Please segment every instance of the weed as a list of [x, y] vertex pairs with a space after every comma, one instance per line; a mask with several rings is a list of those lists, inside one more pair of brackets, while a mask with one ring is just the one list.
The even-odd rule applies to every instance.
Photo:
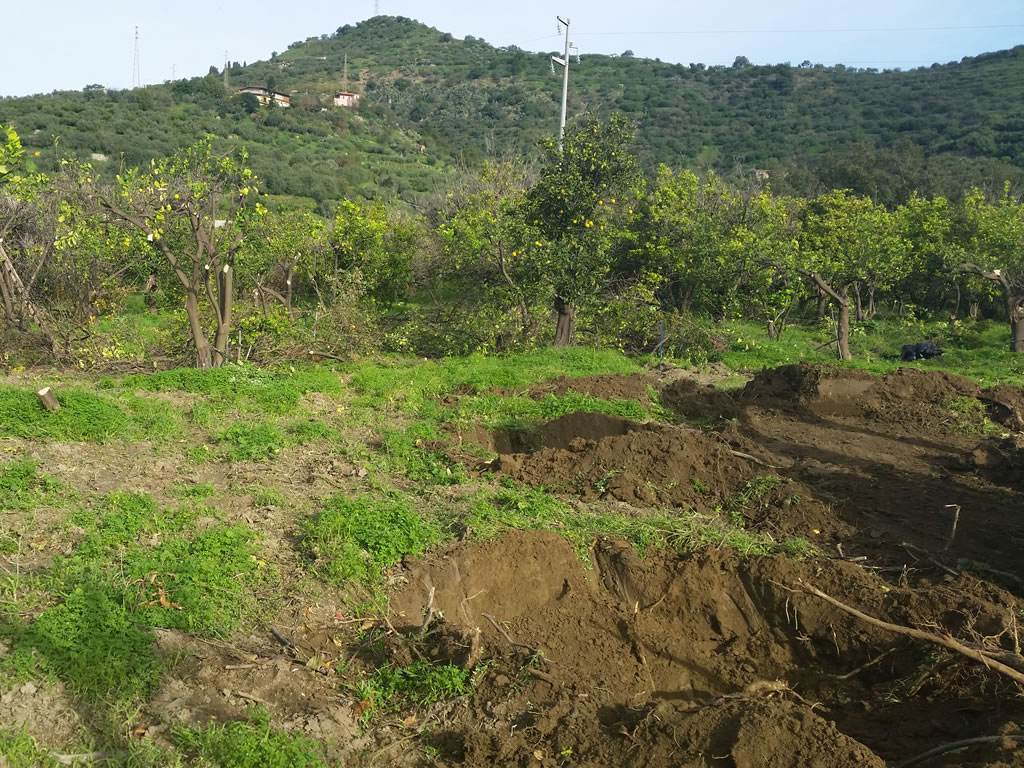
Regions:
[[175, 484], [169, 490], [170, 495], [183, 500], [193, 500], [202, 501], [215, 495], [217, 491], [212, 484], [204, 483], [197, 484]]
[[404, 706], [428, 706], [439, 701], [463, 695], [469, 687], [472, 671], [450, 664], [434, 664], [420, 659], [405, 667], [388, 666], [376, 669], [371, 677], [358, 683], [355, 689], [361, 700], [370, 704], [364, 712], [364, 722], [378, 711], [396, 711]]
[[141, 698], [156, 688], [164, 665], [155, 653], [150, 633], [136, 624], [107, 579], [95, 571], [89, 571], [61, 603], [46, 610], [27, 626], [0, 621], [0, 637], [13, 648], [22, 669], [34, 655], [43, 671], [54, 674], [66, 682], [70, 690], [83, 700], [91, 702]]
[[281, 492], [275, 488], [271, 487], [255, 486], [251, 486], [243, 490], [251, 495], [253, 506], [258, 507], [282, 506], [285, 502], [285, 498]]
[[280, 453], [286, 445], [286, 436], [274, 426], [267, 424], [252, 425], [243, 423], [238, 423], [219, 433], [216, 438], [217, 442], [226, 445], [227, 457], [233, 461], [257, 461], [270, 459]]
[[787, 481], [777, 475], [772, 474], [768, 475], [759, 475], [745, 482], [744, 486], [724, 505], [723, 510], [733, 524], [742, 527], [745, 523], [746, 513], [752, 505], [756, 505], [760, 508], [760, 504], [770, 492], [784, 485]]
[[451, 460], [443, 451], [432, 449], [433, 441], [440, 439], [440, 435], [432, 425], [427, 422], [418, 422], [405, 430], [386, 429], [381, 444], [382, 454], [375, 463], [381, 469], [387, 472], [402, 474], [413, 482], [437, 485], [448, 485], [461, 483], [466, 480], [465, 471], [461, 465]]
[[209, 725], [205, 728], [179, 728], [172, 735], [177, 747], [203, 764], [224, 768], [328, 768], [321, 746], [307, 737], [280, 732], [269, 726], [269, 715], [261, 707], [250, 711], [249, 720]]
[[965, 434], [995, 437], [1001, 436], [1004, 430], [990, 420], [985, 404], [976, 398], [968, 396], [960, 396], [947, 401], [944, 406], [950, 413], [953, 421], [952, 426], [953, 431]]
[[369, 585], [386, 569], [406, 555], [419, 555], [440, 538], [439, 530], [414, 512], [403, 498], [373, 499], [362, 497], [351, 499], [337, 494], [326, 501], [317, 519], [306, 522], [303, 546], [316, 559], [315, 568], [320, 575], [335, 585], [341, 586], [352, 579]]
[[42, 748], [29, 734], [25, 728], [15, 731], [0, 727], [0, 759], [3, 765], [13, 768], [50, 768], [60, 765], [57, 761], [50, 757], [48, 751]]
[[325, 439], [330, 438], [336, 435], [335, 430], [332, 430], [324, 421], [302, 421], [289, 425], [286, 429], [290, 441], [298, 445], [305, 445], [320, 439]]
[[37, 463], [30, 460], [18, 460], [7, 464], [0, 465], [0, 510], [9, 512], [28, 511], [42, 504], [49, 503], [62, 486], [49, 475], [37, 476]]

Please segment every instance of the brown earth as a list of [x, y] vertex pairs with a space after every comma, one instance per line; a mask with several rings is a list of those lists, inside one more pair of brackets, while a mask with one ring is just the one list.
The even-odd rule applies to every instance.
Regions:
[[[971, 661], [942, 657], [941, 674], [928, 649], [868, 625], [799, 590], [802, 578], [876, 616], [899, 623], [964, 633], [968, 624], [980, 633], [1008, 631], [1018, 604], [1013, 596], [966, 575], [897, 589], [863, 568], [845, 561], [792, 562], [780, 556], [738, 559], [732, 554], [712, 551], [682, 559], [669, 555], [640, 559], [631, 548], [611, 540], [599, 540], [593, 551], [594, 571], [587, 571], [561, 536], [542, 532], [511, 532], [498, 541], [472, 544], [450, 554], [408, 564], [409, 585], [393, 595], [396, 628], [419, 631], [433, 589], [433, 609], [467, 638], [481, 633], [480, 655], [498, 660], [482, 677], [473, 698], [439, 724], [433, 738], [444, 763], [471, 766], [513, 765], [650, 766], [882, 766], [965, 734], [994, 733], [1008, 721], [1024, 722], [1024, 705], [1009, 685], [981, 673]], [[1024, 764], [1024, 756], [1011, 748], [990, 755], [992, 763], [958, 762], [945, 765]], [[856, 671], [884, 654], [882, 662]]]

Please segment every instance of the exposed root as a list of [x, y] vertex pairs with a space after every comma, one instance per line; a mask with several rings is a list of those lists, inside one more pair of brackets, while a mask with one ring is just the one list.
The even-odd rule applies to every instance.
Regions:
[[942, 745], [897, 764], [892, 768], [906, 768], [934, 757], [956, 750], [975, 745], [1001, 742], [1004, 738], [1016, 741], [1024, 741], [1024, 735], [1010, 735], [1008, 736], [1001, 736], [979, 737], [952, 742]]

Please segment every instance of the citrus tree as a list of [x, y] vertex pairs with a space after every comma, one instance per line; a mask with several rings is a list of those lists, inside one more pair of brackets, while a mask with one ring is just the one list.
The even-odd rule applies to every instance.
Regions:
[[906, 242], [901, 236], [894, 216], [883, 207], [875, 204], [869, 198], [852, 195], [845, 191], [834, 191], [805, 202], [801, 214], [801, 229], [797, 248], [788, 264], [789, 268], [808, 278], [821, 291], [827, 295], [837, 310], [837, 331], [838, 357], [843, 360], [853, 359], [849, 350], [851, 289], [854, 284], [860, 282], [884, 289], [900, 278], [908, 267]]
[[995, 287], [1003, 301], [1010, 326], [1010, 352], [1024, 352], [1024, 205], [1012, 195], [1007, 182], [1000, 197], [991, 201], [976, 189], [963, 200], [956, 225], [959, 249], [951, 266], [956, 271], [981, 278]]
[[527, 220], [537, 231], [537, 237], [528, 250], [539, 280], [548, 286], [553, 294], [557, 318], [554, 345], [563, 346], [574, 342], [576, 306], [581, 299], [600, 290], [608, 276], [617, 209], [636, 200], [643, 188], [637, 160], [627, 149], [633, 138], [633, 128], [623, 116], [614, 113], [606, 122], [592, 117], [566, 129], [561, 150], [556, 139], [547, 139], [542, 145], [544, 159], [539, 180], [526, 194], [523, 205]]
[[[117, 175], [114, 185], [102, 186], [89, 165], [76, 167], [81, 193], [113, 221], [140, 231], [163, 256], [184, 293], [184, 303], [198, 368], [218, 367], [226, 361], [232, 321], [236, 259], [246, 234], [267, 210], [259, 202], [256, 176], [245, 165], [247, 157], [243, 149], [237, 158], [233, 154], [219, 155], [214, 151], [209, 137], [164, 159], [152, 161], [146, 169], [130, 169]], [[212, 341], [201, 308], [204, 304], [213, 316]]]

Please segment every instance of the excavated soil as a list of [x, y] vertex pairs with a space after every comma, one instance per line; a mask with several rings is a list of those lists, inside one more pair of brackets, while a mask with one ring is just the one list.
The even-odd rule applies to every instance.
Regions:
[[[1024, 722], [1024, 705], [1010, 685], [980, 673], [971, 661], [943, 657], [941, 674], [931, 650], [860, 621], [799, 589], [805, 581], [884, 620], [952, 632], [1009, 633], [1018, 604], [1013, 596], [966, 575], [897, 589], [858, 565], [843, 561], [794, 562], [779, 556], [738, 559], [732, 554], [712, 551], [682, 559], [670, 555], [639, 558], [631, 548], [612, 540], [599, 540], [592, 553], [593, 569], [588, 571], [561, 536], [544, 532], [509, 533], [497, 541], [469, 545], [451, 554], [408, 564], [408, 585], [393, 596], [397, 629], [418, 632], [430, 598], [444, 620], [425, 636], [461, 634], [463, 646], [498, 662], [483, 674], [473, 698], [450, 716], [433, 738], [444, 763], [471, 766], [515, 765], [650, 766], [878, 766], [913, 755], [964, 734], [993, 734], [1010, 722]], [[986, 763], [962, 759], [945, 765], [1021, 765], [1024, 761], [1010, 742]]]
[[[492, 433], [489, 471], [570, 497], [616, 503], [624, 514], [646, 514], [644, 509], [741, 513], [747, 528], [810, 539], [822, 554], [805, 562], [709, 551], [686, 557], [653, 553], [643, 560], [620, 541], [598, 541], [588, 570], [563, 539], [552, 533], [509, 533], [497, 541], [459, 546], [446, 555], [406, 564], [408, 584], [393, 595], [399, 628], [418, 633], [433, 591], [432, 654], [468, 665], [491, 659], [471, 699], [441, 713], [431, 743], [445, 765], [730, 766], [894, 766], [937, 745], [978, 736], [1019, 735], [1024, 721], [1024, 698], [1009, 680], [964, 657], [870, 624], [803, 590], [806, 583], [875, 618], [1015, 653], [1023, 587], [1020, 565], [1024, 534], [1020, 387], [982, 389], [972, 381], [937, 370], [901, 369], [884, 376], [803, 364], [761, 372], [739, 391], [727, 393], [685, 376], [659, 378], [661, 403], [698, 428], [632, 421], [595, 413], [568, 414], [533, 431]], [[1003, 739], [921, 761], [925, 766], [1024, 766], [1022, 742]], [[999, 439], [968, 433], [949, 406], [973, 400], [1007, 433]], [[557, 389], [606, 393], [589, 379], [554, 383]], [[771, 473], [782, 480], [751, 503], [750, 486]]]

